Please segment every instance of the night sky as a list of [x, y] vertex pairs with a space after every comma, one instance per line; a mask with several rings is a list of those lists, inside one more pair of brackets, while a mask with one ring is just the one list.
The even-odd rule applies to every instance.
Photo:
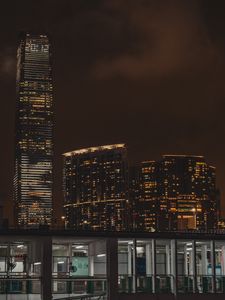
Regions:
[[97, 0], [51, 0], [25, 1], [6, 0], [0, 12], [0, 97], [1, 103], [0, 134], [1, 138], [0, 173], [0, 194], [5, 204], [5, 216], [12, 218], [12, 191], [14, 148], [14, 125], [15, 103], [16, 50], [20, 31], [48, 31], [52, 36], [54, 60], [55, 144], [55, 191], [54, 204], [57, 216], [61, 215], [60, 206], [62, 199], [62, 152], [84, 147], [123, 142], [127, 144], [131, 163], [149, 159], [159, 159], [162, 154], [189, 154], [204, 155], [209, 163], [217, 167], [217, 183], [221, 190], [223, 206], [225, 208], [225, 89], [225, 1], [203, 0], [107, 0], [103, 1]]

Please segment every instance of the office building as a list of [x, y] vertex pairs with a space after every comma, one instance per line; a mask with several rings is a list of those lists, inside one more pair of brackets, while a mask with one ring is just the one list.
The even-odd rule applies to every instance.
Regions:
[[164, 155], [161, 161], [153, 162], [144, 162], [141, 164], [140, 187], [140, 225], [140, 230], [152, 231], [153, 230], [165, 231], [172, 230], [187, 230], [192, 229], [203, 230], [216, 229], [219, 209], [219, 201], [216, 186], [215, 168], [207, 164], [203, 156], [170, 155]]
[[139, 229], [140, 227], [140, 217], [139, 213], [140, 209], [140, 170], [139, 166], [129, 166], [129, 201], [131, 213], [130, 225], [129, 226], [130, 230], [134, 230], [135, 231]]
[[17, 91], [16, 114], [15, 154], [14, 192], [15, 214], [15, 223], [19, 226], [38, 226], [41, 224], [50, 224], [52, 216], [52, 180], [53, 158], [53, 96], [52, 73], [52, 61], [51, 44], [48, 36], [44, 34], [36, 34], [26, 33], [21, 35], [20, 43], [18, 48], [17, 57]]
[[128, 174], [127, 151], [124, 144], [115, 144], [72, 151], [64, 154], [64, 208], [67, 228], [73, 228], [77, 230], [110, 231], [122, 231], [127, 230], [130, 223], [130, 217], [128, 195]]
[[[163, 205], [163, 201], [159, 202], [158, 199], [157, 181], [156, 174], [156, 166], [155, 161], [145, 161], [141, 163], [140, 170], [140, 176], [139, 187], [140, 185], [139, 194], [139, 201], [137, 209], [138, 213], [139, 227], [138, 229], [142, 231], [149, 231], [147, 232], [155, 231], [158, 226], [158, 222], [161, 217], [167, 219], [167, 211]], [[161, 206], [161, 213], [162, 214], [158, 215], [160, 204]]]

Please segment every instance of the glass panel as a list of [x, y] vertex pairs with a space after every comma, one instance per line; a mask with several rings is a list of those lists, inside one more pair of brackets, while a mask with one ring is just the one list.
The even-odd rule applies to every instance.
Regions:
[[69, 256], [69, 245], [57, 244], [53, 244], [52, 247], [52, 255], [55, 256], [59, 256], [64, 257]]
[[15, 276], [16, 274], [19, 275], [21, 273], [26, 273], [26, 257], [24, 256], [16, 256], [14, 257], [10, 257], [8, 261], [8, 269], [10, 273], [17, 273], [13, 275]]
[[169, 293], [173, 290], [171, 288], [172, 286], [172, 281], [173, 279], [171, 269], [171, 240], [156, 240], [156, 292], [159, 293]]
[[178, 293], [193, 293], [194, 291], [194, 248], [193, 241], [186, 241], [178, 240], [177, 243], [177, 283], [177, 287]]
[[14, 244], [10, 245], [10, 256], [7, 261], [7, 265], [9, 274], [11, 274], [11, 276], [21, 275], [21, 273], [25, 273], [22, 275], [26, 275], [28, 273], [27, 256], [27, 245], [26, 245], [23, 243], [17, 243], [19, 244]]
[[225, 241], [216, 241], [215, 244], [215, 264], [216, 282], [216, 292], [219, 293], [225, 293]]
[[53, 277], [52, 286], [53, 294], [57, 294], [56, 298], [60, 298], [79, 295], [96, 293], [98, 294], [106, 290], [106, 242], [102, 240], [90, 240], [86, 241], [85, 239], [78, 240], [74, 239], [67, 244], [53, 244]]
[[134, 291], [135, 289], [135, 255], [134, 242], [135, 241], [131, 240], [120, 239], [119, 241], [118, 239], [118, 271], [119, 279], [118, 277], [119, 292], [126, 292], [130, 293]]
[[196, 278], [197, 284], [196, 288], [199, 293], [211, 293], [213, 290], [213, 276], [212, 267], [213, 266], [212, 259], [212, 249], [211, 245], [212, 245], [210, 241], [196, 241]]
[[0, 279], [0, 294], [40, 294], [41, 292], [41, 284], [40, 280], [30, 280], [8, 279]]
[[66, 273], [68, 273], [69, 265], [69, 258], [67, 257], [53, 257], [53, 273], [55, 273], [55, 275], [61, 275], [59, 274], [64, 275]]
[[154, 275], [153, 258], [154, 253], [153, 244], [153, 240], [143, 239], [141, 240], [137, 240], [136, 245], [136, 271], [137, 287], [137, 291], [144, 292], [152, 293], [153, 291], [153, 273]]
[[2, 275], [7, 271], [6, 264], [6, 257], [0, 257], [0, 273], [4, 273], [2, 274], [0, 275]]
[[[26, 243], [17, 241], [13, 243], [4, 243], [0, 245], [0, 293], [4, 297], [15, 298], [28, 299], [28, 295], [35, 294], [35, 296], [31, 296], [36, 300], [41, 300], [41, 282], [39, 278], [34, 278], [40, 276], [41, 272], [41, 247], [36, 248], [36, 242], [32, 242]], [[14, 296], [5, 296], [11, 294]], [[29, 252], [30, 256], [27, 256]], [[38, 269], [38, 273], [37, 270], [34, 269]]]
[[80, 295], [89, 294], [89, 296], [93, 294], [97, 295], [106, 294], [106, 279], [63, 279], [57, 280], [59, 279], [54, 279], [53, 282], [53, 293], [56, 294], [66, 295], [71, 297], [73, 296]]

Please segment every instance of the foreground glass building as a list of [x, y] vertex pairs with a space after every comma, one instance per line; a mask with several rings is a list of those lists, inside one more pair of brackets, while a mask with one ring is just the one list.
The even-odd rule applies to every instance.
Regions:
[[17, 57], [17, 94], [15, 146], [14, 196], [15, 208], [15, 223], [19, 226], [37, 226], [40, 224], [50, 224], [52, 211], [52, 180], [53, 158], [53, 99], [52, 76], [52, 58], [50, 41], [48, 36], [44, 34], [32, 34], [26, 33], [21, 35], [20, 43], [18, 48]]
[[100, 234], [96, 233], [75, 233], [71, 231], [42, 231], [38, 230], [20, 231], [10, 230], [12, 231], [1, 231], [0, 240], [0, 299], [14, 300], [85, 299], [107, 299], [111, 300], [120, 299], [155, 299], [156, 295], [160, 299], [190, 299], [204, 296], [204, 299], [211, 299], [216, 295], [217, 299], [225, 299], [225, 233], [218, 234], [194, 233], [151, 233], [147, 234], [117, 233]]

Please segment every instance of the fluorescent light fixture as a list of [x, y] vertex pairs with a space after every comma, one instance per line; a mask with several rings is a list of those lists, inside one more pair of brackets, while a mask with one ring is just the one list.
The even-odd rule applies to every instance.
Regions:
[[85, 247], [81, 245], [79, 246], [75, 246], [76, 249], [81, 249]]
[[58, 261], [60, 262], [56, 262], [59, 264], [64, 264], [64, 261]]
[[129, 243], [127, 244], [132, 244], [134, 243], [130, 240], [119, 240], [119, 244], [125, 243], [125, 244]]
[[18, 245], [17, 248], [23, 248], [25, 246], [23, 245]]
[[41, 262], [35, 262], [34, 265], [41, 265]]
[[98, 254], [97, 257], [105, 257], [107, 255], [105, 254]]

